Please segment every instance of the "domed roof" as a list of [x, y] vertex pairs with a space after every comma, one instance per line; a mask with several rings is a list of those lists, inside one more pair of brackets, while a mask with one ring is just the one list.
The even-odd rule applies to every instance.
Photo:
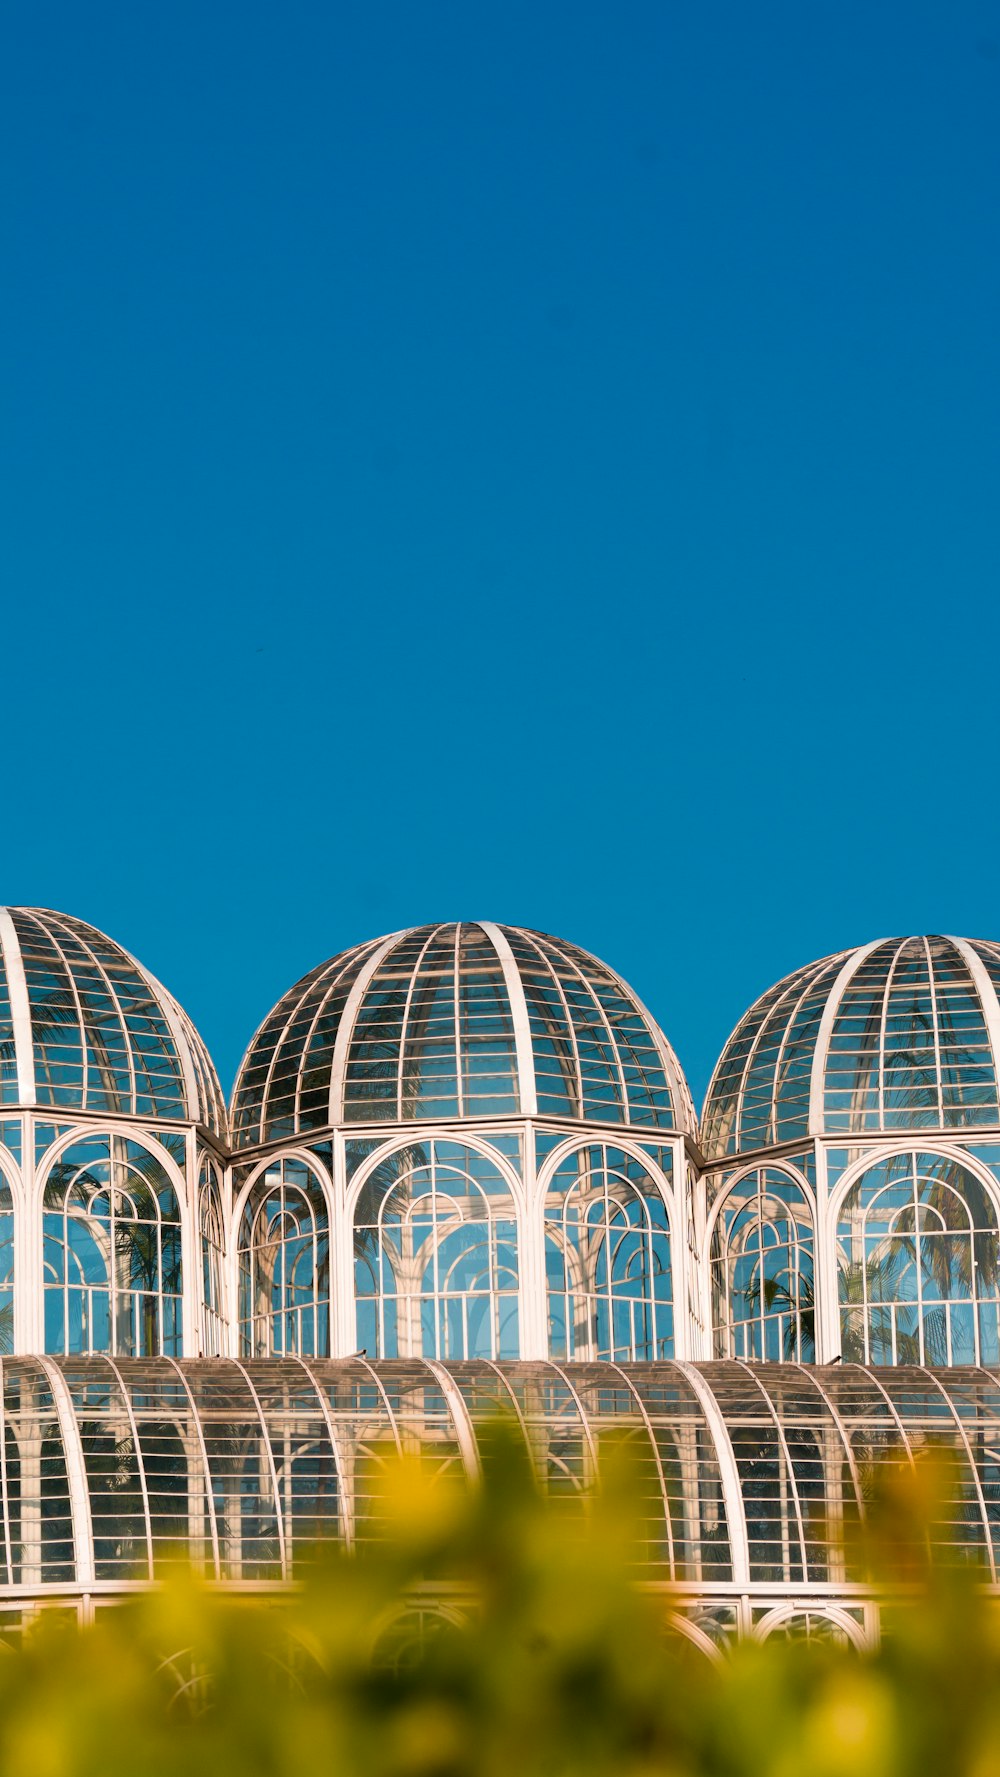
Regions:
[[825, 958], [792, 973], [762, 996], [741, 1020], [722, 1053], [708, 1091], [702, 1121], [702, 1146], [708, 1158], [755, 1150], [818, 1133], [876, 1133], [934, 1128], [948, 1130], [1000, 1126], [1000, 1003], [1000, 944], [939, 936], [885, 939]]
[[528, 1114], [694, 1131], [695, 1119], [687, 1086], [674, 1053], [651, 1016], [621, 979], [587, 952], [543, 934], [486, 922], [421, 926], [358, 946], [317, 967], [287, 993], [256, 1033], [240, 1069], [233, 1095], [233, 1140], [242, 1146], [332, 1124], [489, 1117]]
[[126, 951], [86, 922], [41, 908], [0, 907], [0, 1103], [201, 1122], [218, 1133], [225, 1132], [225, 1105], [212, 1063], [190, 1020], [165, 988]]

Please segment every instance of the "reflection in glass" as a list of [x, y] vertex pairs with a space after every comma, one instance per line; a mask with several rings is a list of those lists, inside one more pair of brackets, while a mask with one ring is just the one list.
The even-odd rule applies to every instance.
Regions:
[[776, 1168], [759, 1168], [740, 1180], [725, 1199], [714, 1229], [711, 1259], [714, 1341], [717, 1356], [754, 1360], [813, 1362], [815, 1358], [815, 1311], [812, 1212], [804, 1189], [790, 1175]]
[[365, 1180], [354, 1214], [354, 1239], [358, 1345], [370, 1354], [385, 1357], [420, 1355], [433, 1358], [516, 1357], [519, 1351], [517, 1214], [508, 1185], [497, 1163], [463, 1144], [437, 1139], [398, 1150], [382, 1160]]
[[843, 1355], [846, 1360], [877, 1364], [997, 1364], [1000, 1360], [1000, 1292], [997, 1215], [988, 1189], [972, 1171], [953, 1155], [909, 1152], [878, 1161], [855, 1182], [842, 1205], [838, 1227], [839, 1290]]
[[283, 1158], [274, 1161], [254, 1187], [241, 1218], [239, 1248], [241, 1352], [245, 1355], [259, 1357], [287, 1354], [329, 1355], [330, 1275], [329, 1219], [325, 1189], [317, 1174], [299, 1159]]
[[693, 1130], [695, 1118], [686, 1084], [666, 1040], [627, 986], [595, 957], [545, 934], [487, 924], [465, 923], [417, 927], [334, 957], [287, 992], [252, 1041], [233, 1091], [233, 1129], [237, 1147], [338, 1124], [358, 1125], [517, 1115], [530, 1097], [542, 1115]]
[[46, 1351], [60, 1353], [111, 1352], [122, 1355], [180, 1354], [182, 1349], [182, 1275], [180, 1215], [176, 1196], [164, 1167], [148, 1149], [119, 1134], [102, 1134], [76, 1141], [50, 1169], [44, 1191], [44, 1278]]
[[824, 1079], [826, 1128], [859, 1130], [963, 1127], [997, 1121], [997, 1083], [982, 1003], [966, 962], [948, 938], [918, 937], [881, 944], [862, 962], [843, 991], [832, 1031]]
[[673, 1315], [669, 1225], [664, 1198], [649, 1171], [631, 1155], [605, 1144], [591, 1144], [563, 1158], [548, 1188], [545, 1207], [547, 1295], [550, 1355], [580, 1361], [609, 1358], [621, 1361], [649, 1360], [673, 1355]]

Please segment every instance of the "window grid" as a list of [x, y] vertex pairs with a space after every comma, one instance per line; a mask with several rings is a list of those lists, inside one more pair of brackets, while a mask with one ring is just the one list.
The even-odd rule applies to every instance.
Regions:
[[57, 1353], [179, 1354], [182, 1349], [182, 1271], [180, 1214], [172, 1183], [163, 1166], [147, 1148], [120, 1135], [87, 1135], [70, 1146], [48, 1171], [44, 1194], [44, 1293], [46, 1351]]
[[603, 1143], [579, 1149], [562, 1160], [548, 1190], [545, 1205], [547, 1297], [550, 1354], [576, 1361], [610, 1359], [632, 1362], [669, 1357], [673, 1350], [673, 1298], [669, 1225], [664, 1200], [651, 1175], [634, 1157]]
[[391, 1153], [375, 1167], [363, 1186], [354, 1215], [355, 1281], [358, 1345], [372, 1355], [388, 1357], [418, 1355], [451, 1359], [517, 1357], [519, 1349], [518, 1253], [517, 1213], [505, 1178], [493, 1161], [461, 1143], [435, 1139]]

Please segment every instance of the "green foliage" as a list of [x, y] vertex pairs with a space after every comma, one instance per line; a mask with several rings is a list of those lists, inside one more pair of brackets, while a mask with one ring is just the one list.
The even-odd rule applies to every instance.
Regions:
[[359, 1526], [359, 1552], [320, 1548], [303, 1586], [278, 1601], [208, 1591], [184, 1571], [123, 1605], [102, 1609], [87, 1630], [50, 1611], [0, 1661], [0, 1777], [237, 1777], [334, 1772], [367, 1777], [691, 1777], [911, 1777], [1000, 1777], [1000, 1642], [993, 1604], [968, 1568], [931, 1563], [928, 1530], [953, 1491], [953, 1477], [935, 1464], [890, 1471], [867, 1516], [866, 1559], [875, 1563], [885, 1592], [887, 1633], [874, 1654], [800, 1641], [745, 1642], [714, 1662], [668, 1626], [682, 1602], [631, 1581], [640, 1531], [628, 1450], [616, 1443], [604, 1450], [601, 1487], [587, 1500], [541, 1501], [519, 1440], [498, 1425], [486, 1432], [483, 1484], [470, 1488], [413, 1457], [380, 1470], [377, 1525]]

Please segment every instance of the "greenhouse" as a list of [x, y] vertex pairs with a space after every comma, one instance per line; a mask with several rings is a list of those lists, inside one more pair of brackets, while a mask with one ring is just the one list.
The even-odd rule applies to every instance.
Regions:
[[2, 1468], [4, 1601], [13, 1613], [28, 1599], [73, 1599], [89, 1608], [156, 1577], [181, 1553], [216, 1581], [273, 1588], [295, 1577], [318, 1540], [333, 1537], [352, 1545], [377, 1533], [384, 1464], [399, 1452], [420, 1449], [437, 1473], [477, 1474], [481, 1432], [499, 1413], [519, 1429], [540, 1484], [554, 1500], [577, 1493], [595, 1476], [604, 1435], [627, 1436], [641, 1492], [641, 1546], [636, 1551], [636, 1579], [666, 1589], [671, 1611], [695, 1640], [715, 1641], [810, 1620], [861, 1643], [874, 1629], [878, 1599], [853, 1540], [879, 1464], [909, 1460], [931, 1445], [947, 1444], [956, 1462], [936, 1533], [947, 1552], [974, 1560], [993, 1584], [1000, 1541], [1000, 1380], [975, 1370], [897, 1370], [887, 1378], [861, 1368], [659, 1363], [633, 1365], [280, 1359], [276, 1360], [87, 1359], [2, 1359], [5, 1433]]
[[878, 941], [801, 968], [760, 997], [725, 1044], [699, 1120], [675, 1050], [630, 985], [587, 951], [546, 934], [485, 922], [420, 927], [360, 944], [316, 968], [284, 996], [249, 1042], [228, 1110], [207, 1050], [171, 993], [122, 948], [83, 921], [41, 909], [0, 909], [0, 1345], [4, 1384], [2, 1597], [11, 1616], [60, 1600], [82, 1610], [151, 1579], [168, 1551], [182, 1549], [221, 1585], [282, 1586], [317, 1535], [357, 1542], [378, 1520], [378, 1469], [393, 1448], [426, 1448], [438, 1465], [476, 1475], [479, 1425], [499, 1408], [520, 1426], [541, 1484], [557, 1494], [585, 1487], [612, 1427], [634, 1444], [648, 1491], [645, 1583], [667, 1586], [687, 1633], [708, 1643], [801, 1620], [859, 1640], [875, 1630], [872, 1582], [839, 1546], [863, 1517], [878, 1465], [944, 1443], [956, 1459], [955, 1506], [938, 1530], [994, 1583], [1000, 1354], [1000, 945], [935, 936]]

